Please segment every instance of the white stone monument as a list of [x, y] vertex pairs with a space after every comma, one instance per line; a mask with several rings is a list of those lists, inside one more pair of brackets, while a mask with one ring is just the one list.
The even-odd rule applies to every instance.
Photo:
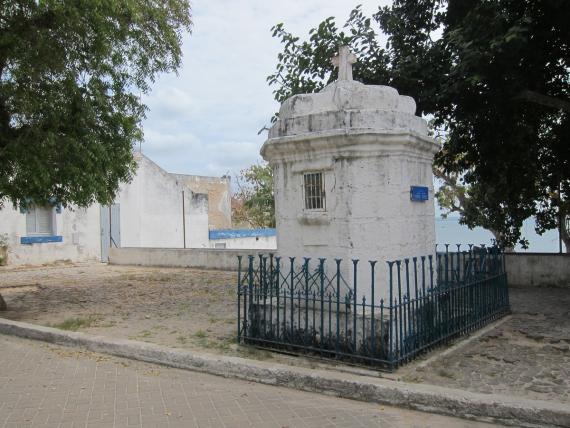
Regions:
[[[343, 258], [343, 273], [350, 281], [351, 259], [359, 259], [359, 278], [369, 277], [369, 260], [377, 260], [377, 296], [386, 294], [388, 260], [433, 254], [435, 249], [435, 224], [432, 169], [433, 158], [439, 147], [428, 135], [427, 122], [415, 115], [416, 105], [411, 97], [399, 95], [396, 89], [386, 86], [366, 85], [352, 80], [352, 64], [357, 60], [347, 47], [341, 47], [339, 54], [332, 62], [339, 68], [339, 79], [318, 93], [295, 95], [284, 102], [280, 109], [279, 119], [269, 132], [268, 138], [261, 149], [261, 154], [272, 166], [274, 174], [278, 252], [280, 256], [311, 257], [326, 257], [332, 268], [335, 258]], [[369, 297], [369, 292], [359, 281], [359, 293]]]

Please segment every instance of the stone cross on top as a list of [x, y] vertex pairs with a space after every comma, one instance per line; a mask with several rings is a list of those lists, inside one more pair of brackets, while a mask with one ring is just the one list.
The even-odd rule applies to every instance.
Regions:
[[351, 52], [348, 46], [340, 46], [338, 55], [332, 59], [332, 64], [339, 69], [338, 76], [338, 80], [346, 80], [353, 81], [352, 72], [352, 66], [357, 60], [356, 56]]

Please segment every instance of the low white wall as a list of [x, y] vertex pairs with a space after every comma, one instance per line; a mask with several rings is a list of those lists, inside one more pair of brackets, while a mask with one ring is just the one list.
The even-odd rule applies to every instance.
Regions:
[[509, 286], [516, 287], [553, 287], [570, 288], [570, 254], [538, 253], [507, 253], [505, 260]]
[[238, 256], [242, 255], [244, 258], [242, 266], [246, 265], [248, 255], [268, 254], [268, 251], [249, 249], [238, 250], [224, 249], [188, 249], [166, 248], [111, 248], [109, 254], [109, 263], [117, 265], [130, 265], [153, 266], [176, 267], [184, 267], [205, 269], [238, 271]]

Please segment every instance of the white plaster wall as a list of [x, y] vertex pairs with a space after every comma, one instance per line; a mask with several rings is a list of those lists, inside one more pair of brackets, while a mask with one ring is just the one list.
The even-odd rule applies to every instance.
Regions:
[[256, 249], [274, 251], [277, 249], [277, 241], [276, 236], [261, 236], [259, 237], [244, 237], [238, 238], [222, 239], [210, 240], [210, 248], [215, 248], [215, 244], [226, 243], [226, 249]]
[[[138, 165], [136, 174], [131, 183], [123, 185], [117, 199], [121, 212], [121, 247], [132, 247], [184, 248], [184, 228], [186, 236], [186, 247], [208, 248], [208, 218], [207, 195], [198, 196], [190, 190], [184, 182], [164, 170], [144, 156], [136, 154]], [[183, 191], [184, 193], [184, 210], [183, 207]], [[200, 199], [200, 203], [195, 202]]]
[[61, 260], [66, 260], [74, 262], [92, 260], [100, 260], [101, 249], [100, 244], [100, 219], [99, 206], [92, 206], [86, 209], [77, 207], [63, 208], [61, 214], [55, 214], [56, 228], [54, 235], [62, 236], [64, 242], [53, 242], [29, 244], [20, 244], [20, 238], [26, 236], [26, 215], [7, 203], [0, 212], [0, 234], [8, 233], [9, 239], [8, 263], [12, 265], [49, 263]]

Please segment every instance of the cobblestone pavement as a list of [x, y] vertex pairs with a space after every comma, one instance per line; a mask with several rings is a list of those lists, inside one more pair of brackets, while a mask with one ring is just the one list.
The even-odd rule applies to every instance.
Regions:
[[127, 360], [0, 335], [0, 428], [48, 427], [233, 427], [373, 427], [488, 427], [492, 425], [373, 404], [364, 403], [282, 388], [251, 383]]
[[510, 297], [513, 314], [510, 319], [478, 338], [444, 357], [434, 359], [427, 366], [414, 370], [412, 365], [404, 371], [403, 380], [415, 382], [427, 383], [487, 393], [500, 393], [542, 400], [553, 400], [570, 404], [570, 290], [546, 288], [535, 288], [531, 289], [510, 289]]

